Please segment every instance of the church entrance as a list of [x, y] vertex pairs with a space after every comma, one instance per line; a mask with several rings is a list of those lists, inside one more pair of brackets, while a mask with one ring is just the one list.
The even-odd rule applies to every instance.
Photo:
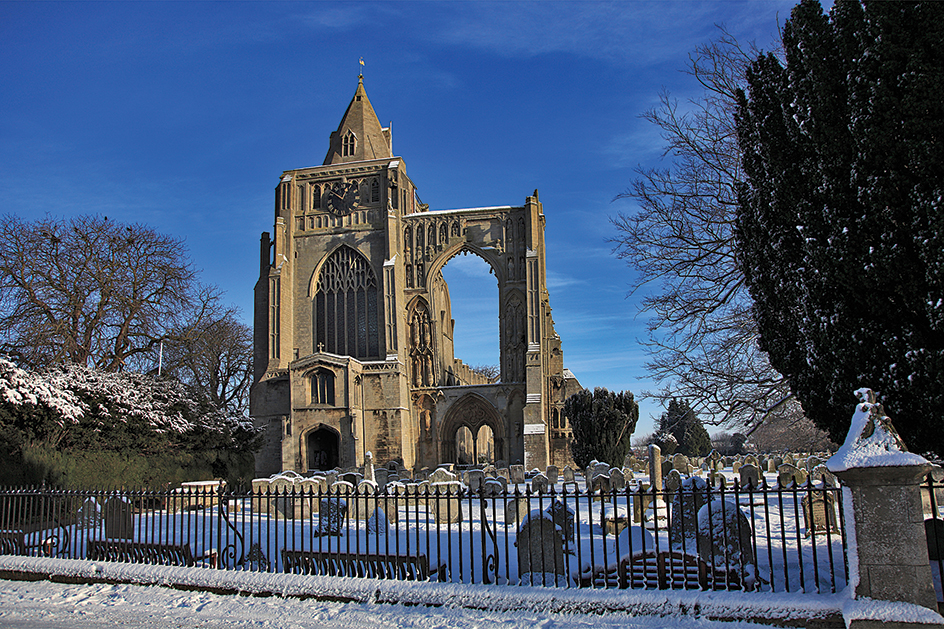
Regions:
[[477, 432], [473, 433], [468, 426], [463, 425], [458, 430], [456, 435], [457, 463], [461, 465], [494, 463], [494, 435], [491, 427], [487, 425], [480, 426]]
[[307, 434], [308, 470], [329, 470], [337, 468], [339, 463], [340, 435], [332, 429], [326, 426], [322, 426]]

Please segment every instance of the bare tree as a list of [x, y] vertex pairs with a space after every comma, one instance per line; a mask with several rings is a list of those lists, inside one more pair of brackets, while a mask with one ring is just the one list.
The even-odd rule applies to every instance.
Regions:
[[637, 169], [638, 179], [616, 199], [635, 199], [639, 210], [633, 214], [620, 213], [612, 220], [618, 234], [613, 240], [617, 254], [639, 273], [632, 291], [655, 287], [644, 299], [640, 310], [650, 313], [647, 369], [655, 379], [666, 384], [661, 391], [644, 393], [666, 404], [674, 397], [687, 398], [706, 423], [753, 427], [790, 397], [787, 381], [773, 369], [757, 345], [757, 327], [751, 312], [751, 302], [735, 256], [734, 218], [737, 205], [736, 186], [743, 180], [734, 119], [737, 89], [745, 84], [745, 72], [758, 51], [752, 46], [744, 48], [722, 28], [720, 38], [693, 51], [687, 71], [705, 89], [700, 97], [682, 106], [666, 92], [661, 93], [660, 105], [642, 116], [660, 128], [666, 144], [664, 155], [672, 157], [671, 169]]
[[12, 215], [0, 219], [0, 350], [24, 366], [37, 367], [71, 363], [113, 372], [138, 367], [138, 362], [148, 360], [157, 344], [173, 336], [185, 320], [201, 320], [218, 309], [218, 291], [199, 284], [182, 241], [156, 232], [142, 225], [126, 225], [97, 216], [84, 216], [61, 220], [50, 217], [27, 223]]
[[236, 318], [236, 312], [230, 311], [217, 318], [196, 321], [178, 332], [175, 340], [164, 346], [165, 373], [173, 376], [202, 393], [207, 401], [217, 408], [224, 409], [235, 415], [242, 415], [248, 411], [248, 394], [252, 379], [252, 360], [253, 346], [252, 329]]

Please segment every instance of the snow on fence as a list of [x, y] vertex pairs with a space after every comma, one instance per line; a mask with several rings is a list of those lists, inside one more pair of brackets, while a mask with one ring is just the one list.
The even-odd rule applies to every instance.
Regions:
[[0, 554], [40, 555], [93, 560], [202, 566], [215, 569], [311, 573], [359, 577], [431, 580], [462, 583], [545, 585], [561, 587], [739, 590], [765, 592], [833, 593], [847, 586], [849, 572], [841, 490], [825, 479], [782, 485], [760, 478], [758, 487], [737, 483], [713, 485], [694, 475], [672, 490], [657, 491], [642, 483], [615, 490], [570, 482], [545, 485], [478, 483], [474, 490], [461, 482], [376, 484], [326, 483], [317, 478], [265, 483], [251, 491], [232, 490], [218, 484], [165, 490], [67, 490], [44, 488], [0, 488]]

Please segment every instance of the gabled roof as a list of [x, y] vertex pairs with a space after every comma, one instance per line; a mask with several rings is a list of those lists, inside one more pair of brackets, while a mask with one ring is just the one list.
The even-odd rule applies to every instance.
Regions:
[[[383, 128], [367, 96], [361, 76], [354, 96], [345, 113], [337, 130], [331, 134], [329, 150], [324, 161], [324, 165], [353, 162], [392, 157], [391, 136], [391, 128]], [[343, 155], [343, 139], [351, 132], [355, 139], [355, 149], [353, 155]]]

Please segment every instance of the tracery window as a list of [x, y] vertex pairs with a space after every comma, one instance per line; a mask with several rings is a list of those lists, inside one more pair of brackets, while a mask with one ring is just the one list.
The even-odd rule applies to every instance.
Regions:
[[342, 156], [354, 156], [356, 149], [356, 135], [350, 130], [342, 137]]
[[314, 305], [315, 329], [315, 345], [321, 351], [360, 358], [379, 357], [378, 283], [367, 259], [361, 254], [346, 246], [342, 246], [329, 257], [319, 273]]
[[315, 185], [312, 190], [313, 199], [313, 203], [312, 208], [315, 209], [321, 209], [321, 190], [320, 186]]

